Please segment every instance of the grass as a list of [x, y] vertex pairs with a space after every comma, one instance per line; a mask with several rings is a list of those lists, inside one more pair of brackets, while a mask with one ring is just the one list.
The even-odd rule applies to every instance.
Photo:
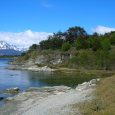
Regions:
[[60, 71], [66, 73], [79, 73], [92, 74], [101, 75], [103, 77], [108, 77], [114, 74], [115, 74], [115, 71], [105, 70], [89, 70], [82, 68], [84, 69], [77, 69], [71, 68], [57, 67], [58, 71]]
[[66, 67], [80, 69], [82, 68], [90, 70], [89, 69], [107, 70], [114, 70], [115, 68], [115, 54], [113, 49], [109, 51], [100, 50], [93, 52], [95, 51], [89, 50], [79, 50], [78, 54], [77, 55], [73, 55], [71, 59], [70, 59], [64, 63], [63, 62], [62, 67]]
[[100, 81], [96, 88], [95, 95], [95, 99], [91, 101], [86, 102], [79, 105], [79, 109], [80, 109], [83, 115], [114, 115], [115, 113], [115, 75], [114, 75], [111, 77], [105, 78]]

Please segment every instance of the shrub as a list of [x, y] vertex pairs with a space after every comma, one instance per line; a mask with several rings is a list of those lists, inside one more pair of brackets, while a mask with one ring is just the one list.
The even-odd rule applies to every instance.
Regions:
[[101, 48], [104, 50], [110, 50], [111, 48], [111, 44], [109, 39], [107, 38], [103, 38], [101, 41]]
[[89, 45], [87, 39], [83, 38], [78, 38], [75, 43], [75, 46], [77, 50], [84, 49], [90, 48], [89, 47]]
[[67, 42], [63, 44], [62, 47], [63, 52], [64, 51], [68, 51], [71, 47], [72, 46], [68, 43], [70, 42]]
[[25, 56], [26, 54], [26, 52], [23, 52], [21, 55], [21, 56]]
[[96, 50], [101, 49], [101, 45], [100, 40], [99, 38], [93, 38], [92, 45], [92, 50], [94, 51], [98, 51]]
[[92, 39], [95, 39], [91, 37], [87, 39], [87, 42], [90, 49], [91, 47], [92, 49], [93, 45], [94, 40]]
[[30, 46], [29, 50], [34, 50], [38, 49], [39, 46], [36, 44], [32, 44], [34, 45]]
[[114, 45], [115, 45], [115, 32], [111, 32], [109, 36], [111, 44]]

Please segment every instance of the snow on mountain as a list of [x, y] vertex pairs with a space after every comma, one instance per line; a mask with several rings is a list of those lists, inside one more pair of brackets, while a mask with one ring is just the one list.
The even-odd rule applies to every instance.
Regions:
[[0, 41], [0, 49], [5, 49], [6, 50], [10, 49], [18, 51], [23, 51], [23, 49], [20, 49], [15, 46], [16, 45], [11, 45], [4, 41]]
[[11, 45], [4, 41], [0, 41], [0, 56], [11, 56], [22, 55], [20, 54], [26, 50], [24, 49], [20, 49], [15, 46], [16, 45]]

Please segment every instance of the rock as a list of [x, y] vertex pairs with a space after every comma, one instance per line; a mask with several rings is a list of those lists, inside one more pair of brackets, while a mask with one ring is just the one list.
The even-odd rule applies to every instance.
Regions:
[[6, 98], [6, 101], [12, 101], [13, 99], [13, 97], [10, 97]]
[[93, 86], [91, 87], [96, 86], [96, 84], [92, 84], [89, 86]]
[[89, 83], [90, 85], [95, 84], [97, 84], [98, 81], [100, 81], [99, 77], [98, 79], [92, 79]]
[[66, 93], [64, 92], [55, 92], [55, 95], [60, 95]]
[[93, 87], [98, 83], [96, 82], [100, 81], [99, 77], [98, 79], [92, 79], [91, 81], [82, 83], [83, 84], [78, 84], [78, 86], [76, 88], [77, 91], [82, 91], [89, 88], [89, 87]]
[[87, 83], [89, 82], [85, 82], [79, 85], [83, 86], [89, 84]]
[[31, 92], [32, 91], [45, 92], [54, 93], [61, 92], [65, 92], [71, 89], [71, 87], [63, 86], [56, 86], [50, 87], [51, 86], [47, 87], [40, 87], [42, 88], [36, 87], [31, 87], [28, 89], [26, 90]]
[[0, 101], [2, 101], [4, 98], [5, 97], [0, 97]]
[[21, 90], [17, 87], [13, 88], [6, 89], [5, 93], [6, 92], [7, 93], [13, 93], [11, 94], [15, 93], [19, 93], [20, 91]]
[[46, 66], [45, 66], [40, 69], [43, 71], [54, 71], [52, 69]]
[[46, 66], [42, 67], [32, 66], [26, 69], [29, 69], [27, 70], [36, 71], [41, 71], [48, 72], [52, 72], [56, 70], [50, 68]]
[[100, 81], [99, 77], [97, 80], [98, 81]]
[[93, 79], [89, 82], [91, 86], [91, 84], [96, 84], [97, 83], [97, 79]]

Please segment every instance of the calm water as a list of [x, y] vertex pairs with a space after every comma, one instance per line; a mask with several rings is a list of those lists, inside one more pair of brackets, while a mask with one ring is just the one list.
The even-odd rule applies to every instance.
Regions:
[[[69, 74], [55, 73], [51, 73], [35, 72], [28, 71], [14, 70], [8, 70], [7, 67], [11, 65], [8, 64], [8, 62], [12, 60], [10, 59], [0, 59], [0, 90], [1, 90], [14, 87], [18, 87], [22, 90], [25, 90], [30, 87], [37, 87], [48, 86], [65, 85], [73, 87], [77, 85], [79, 83], [83, 83], [81, 82], [87, 81], [91, 79], [92, 79], [92, 75], [84, 76], [86, 75], [80, 74]], [[95, 77], [94, 75], [93, 77]]]

